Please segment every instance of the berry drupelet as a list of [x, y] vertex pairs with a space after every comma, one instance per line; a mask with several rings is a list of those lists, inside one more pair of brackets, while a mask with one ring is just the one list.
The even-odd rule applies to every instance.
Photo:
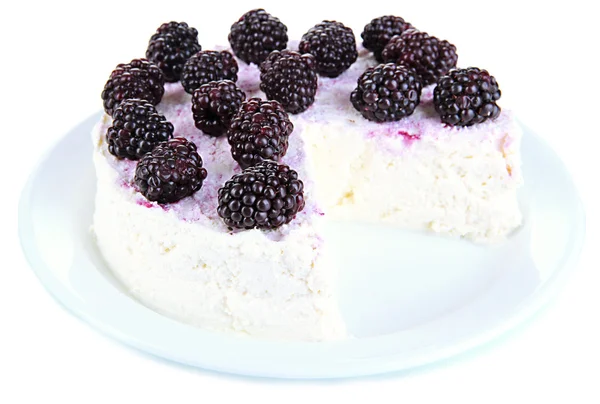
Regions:
[[235, 83], [229, 80], [223, 80], [221, 81], [213, 81], [202, 85], [194, 91], [192, 98], [192, 109], [195, 126], [206, 134], [212, 136], [219, 136], [226, 132], [230, 125], [232, 117], [236, 114], [245, 98], [245, 93], [237, 87]]
[[279, 102], [273, 100], [265, 101], [258, 98], [251, 98], [243, 103], [231, 122], [230, 127], [227, 132], [228, 141], [231, 147], [232, 156], [239, 164], [242, 169], [252, 166], [264, 160], [273, 160], [277, 161], [287, 153], [289, 135], [293, 132], [293, 125], [283, 107]]
[[227, 51], [218, 51], [207, 50], [198, 52], [185, 62], [181, 76], [181, 82], [186, 92], [193, 94], [195, 90], [203, 84], [213, 81], [226, 80], [237, 81], [238, 65], [232, 54]]
[[264, 9], [255, 9], [244, 14], [237, 22], [232, 25], [228, 38], [230, 44], [236, 56], [245, 62], [249, 64], [253, 63], [258, 65], [263, 62], [272, 51], [285, 49], [288, 41], [287, 28], [280, 20], [266, 12]]
[[434, 89], [434, 104], [436, 111], [440, 114], [442, 122], [454, 126], [469, 126], [483, 122], [489, 119], [495, 119], [500, 113], [500, 107], [495, 103], [502, 96], [496, 79], [485, 70], [474, 67], [452, 70], [447, 75], [442, 77]]
[[333, 78], [338, 76], [346, 70], [356, 61], [358, 56], [354, 34], [351, 28], [344, 26], [342, 23], [334, 21], [324, 21], [311, 28], [308, 32], [304, 34], [299, 45], [299, 51], [302, 53], [310, 53], [316, 58], [316, 69], [320, 75]]
[[155, 105], [161, 101], [153, 91], [152, 85], [145, 72], [138, 69], [130, 69], [111, 76], [105, 85], [101, 95], [104, 109], [107, 114], [112, 116], [116, 108], [124, 101], [130, 99], [143, 99]]
[[164, 74], [166, 82], [175, 82], [179, 81], [184, 64], [190, 57], [200, 51], [201, 47], [197, 40], [198, 33], [196, 29], [188, 26], [185, 22], [176, 22], [172, 21], [161, 25], [150, 39], [146, 53], [146, 58], [157, 64]]
[[145, 100], [137, 99], [130, 99], [121, 103], [114, 111], [113, 116], [112, 126], [107, 130], [106, 137], [109, 152], [119, 158], [126, 158], [132, 160], [138, 160], [153, 149], [158, 143], [166, 141], [173, 137], [174, 126], [162, 115], [158, 114], [154, 106]]
[[148, 200], [160, 203], [172, 203], [191, 195], [201, 188], [203, 182], [207, 175], [207, 171], [202, 166], [202, 160], [198, 153], [195, 144], [183, 138], [174, 138], [156, 146], [139, 161], [136, 167], [134, 181], [138, 189]]
[[261, 80], [260, 89], [266, 94], [267, 98], [279, 101], [284, 107], [286, 111], [295, 114], [305, 111], [314, 101], [318, 85], [318, 76], [316, 70], [316, 62], [314, 56], [310, 54], [306, 54], [302, 55], [298, 52], [287, 50], [281, 51], [273, 51], [261, 65], [260, 68], [261, 72], [260, 77]]
[[302, 181], [298, 179], [298, 174], [287, 166], [273, 161], [264, 161], [254, 166], [246, 169], [242, 173], [236, 174], [218, 190], [218, 205], [217, 212], [229, 228], [248, 229], [256, 228], [263, 229], [275, 229], [291, 221], [305, 206]]
[[385, 47], [382, 52], [382, 57], [385, 63], [391, 62], [404, 65], [415, 69], [421, 80], [423, 86], [425, 86], [436, 83], [439, 78], [447, 73], [451, 69], [456, 67], [458, 57], [456, 51], [456, 47], [452, 44], [445, 40], [441, 40], [426, 33], [413, 30], [408, 30], [399, 35], [392, 38]]
[[373, 19], [370, 23], [365, 26], [361, 36], [363, 39], [363, 46], [367, 49], [373, 52], [377, 61], [382, 62], [382, 52], [384, 48], [393, 36], [402, 34], [406, 30], [413, 28], [411, 24], [400, 17], [388, 15]]
[[419, 103], [422, 87], [413, 69], [400, 65], [389, 63], [369, 68], [359, 77], [356, 88], [351, 94], [350, 99], [355, 109], [359, 111], [366, 119], [377, 122], [383, 122], [396, 121], [412, 114]]

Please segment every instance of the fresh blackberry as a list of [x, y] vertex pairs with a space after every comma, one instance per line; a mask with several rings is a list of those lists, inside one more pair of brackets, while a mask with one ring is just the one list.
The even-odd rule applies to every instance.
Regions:
[[145, 100], [135, 99], [130, 99], [121, 103], [114, 111], [113, 116], [112, 126], [107, 130], [106, 137], [109, 152], [119, 158], [126, 158], [132, 160], [138, 160], [153, 149], [158, 143], [168, 140], [173, 137], [174, 126], [162, 115], [158, 114], [154, 106]]
[[152, 101], [155, 105], [159, 103], [164, 93], [164, 85], [165, 81], [163, 73], [159, 67], [146, 59], [133, 59], [130, 63], [117, 65], [111, 74], [110, 79], [114, 78], [125, 72], [130, 72], [137, 76], [145, 78], [148, 80], [151, 91], [154, 97]]
[[377, 61], [381, 62], [383, 61], [381, 53], [387, 44], [393, 36], [403, 34], [401, 33], [408, 29], [413, 28], [411, 24], [400, 17], [388, 15], [373, 19], [370, 23], [365, 26], [361, 36], [363, 39], [363, 46], [367, 49], [373, 52]]
[[316, 58], [316, 69], [320, 75], [333, 78], [338, 76], [346, 70], [356, 61], [358, 56], [354, 34], [351, 28], [344, 26], [342, 23], [334, 21], [324, 21], [311, 28], [308, 32], [304, 34], [299, 45], [299, 51], [302, 53], [310, 53]]
[[134, 180], [138, 189], [148, 200], [160, 203], [172, 203], [191, 195], [201, 188], [203, 182], [207, 175], [207, 171], [202, 166], [202, 160], [197, 151], [196, 145], [184, 138], [174, 138], [156, 146], [139, 161], [136, 168]]
[[421, 79], [422, 85], [425, 86], [436, 83], [439, 78], [447, 73], [451, 69], [456, 67], [457, 59], [456, 47], [452, 44], [445, 40], [441, 40], [426, 33], [413, 30], [408, 30], [398, 36], [394, 36], [385, 47], [382, 52], [382, 57], [385, 63], [389, 62], [393, 63], [402, 64], [414, 68]]
[[149, 79], [143, 75], [141, 70], [132, 69], [113, 76], [107, 81], [101, 95], [103, 102], [104, 109], [108, 115], [112, 116], [114, 111], [119, 105], [122, 102], [129, 99], [143, 99], [153, 104], [157, 104], [161, 101], [155, 96]]
[[302, 55], [298, 52], [287, 50], [273, 51], [261, 65], [260, 88], [266, 95], [268, 99], [272, 99], [280, 102], [284, 107], [286, 111], [295, 114], [305, 111], [314, 101], [318, 85], [318, 78], [316, 70], [316, 62], [314, 56], [310, 54], [306, 54]]
[[232, 118], [236, 114], [245, 98], [245, 93], [237, 87], [235, 83], [229, 80], [224, 80], [220, 81], [213, 81], [202, 85], [194, 91], [192, 99], [192, 108], [193, 116], [196, 127], [208, 135], [213, 136], [219, 136], [226, 132], [229, 127]]
[[203, 84], [213, 81], [226, 80], [237, 81], [238, 64], [231, 53], [227, 51], [218, 51], [207, 50], [198, 52], [194, 55], [185, 63], [181, 77], [181, 82], [186, 92], [193, 94], [195, 90]]
[[286, 26], [263, 9], [255, 9], [244, 14], [237, 22], [232, 25], [228, 38], [230, 44], [236, 56], [248, 64], [253, 63], [258, 65], [264, 61], [273, 50], [283, 50], [287, 45], [288, 39]]
[[251, 98], [243, 103], [233, 119], [227, 133], [228, 141], [231, 147], [232, 157], [239, 163], [240, 167], [244, 169], [265, 160], [273, 160], [277, 161], [287, 153], [289, 135], [293, 132], [293, 125], [283, 107], [279, 102], [272, 100], [264, 101], [259, 98]]
[[303, 191], [303, 183], [298, 177], [297, 172], [283, 164], [279, 164], [273, 161], [264, 161], [256, 165], [245, 169], [242, 173], [236, 174], [218, 190], [218, 205], [217, 212], [229, 228], [250, 229], [254, 228], [265, 229], [274, 229], [291, 221], [305, 206]]
[[434, 104], [436, 111], [440, 114], [442, 122], [454, 126], [469, 126], [483, 122], [489, 119], [494, 119], [500, 114], [501, 108], [495, 103], [502, 96], [496, 79], [485, 70], [474, 67], [469, 68], [452, 70], [440, 79], [434, 89]]
[[146, 53], [146, 58], [157, 64], [164, 74], [166, 82], [175, 82], [179, 81], [184, 64], [190, 57], [201, 50], [201, 46], [198, 42], [198, 33], [196, 29], [188, 26], [185, 22], [176, 22], [172, 21], [161, 25], [150, 39]]
[[414, 70], [405, 66], [389, 63], [369, 68], [359, 77], [356, 88], [351, 94], [350, 99], [355, 109], [359, 111], [368, 120], [379, 122], [397, 121], [412, 114], [419, 103], [422, 87]]

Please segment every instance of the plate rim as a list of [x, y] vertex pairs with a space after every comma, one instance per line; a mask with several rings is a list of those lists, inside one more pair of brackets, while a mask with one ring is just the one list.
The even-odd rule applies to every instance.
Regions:
[[[110, 324], [100, 320], [82, 308], [72, 304], [72, 295], [43, 260], [38, 251], [34, 239], [34, 223], [29, 214], [33, 201], [33, 183], [58, 146], [73, 133], [91, 127], [101, 116], [102, 112], [96, 112], [85, 119], [54, 141], [39, 157], [38, 161], [31, 170], [20, 194], [18, 210], [18, 234], [23, 254], [31, 269], [47, 291], [57, 303], [73, 315], [91, 326], [96, 330], [130, 347], [167, 360], [190, 366], [222, 372], [261, 377], [307, 379], [319, 379], [342, 378], [373, 375], [417, 368], [446, 360], [490, 343], [531, 318], [552, 300], [563, 288], [577, 266], [586, 235], [586, 214], [579, 192], [570, 172], [558, 153], [540, 136], [521, 121], [516, 121], [523, 130], [523, 136], [532, 136], [535, 140], [544, 144], [558, 162], [573, 190], [573, 200], [577, 206], [573, 216], [578, 219], [572, 223], [575, 237], [570, 240], [570, 248], [566, 247], [562, 265], [543, 281], [535, 292], [525, 297], [519, 310], [511, 310], [505, 321], [489, 326], [484, 330], [464, 340], [425, 355], [418, 356], [418, 360], [407, 361], [394, 355], [386, 357], [384, 362], [361, 366], [343, 364], [334, 371], [329, 369], [319, 372], [294, 371], [290, 369], [286, 372], [270, 370], [266, 368], [251, 370], [239, 365], [219, 366], [191, 361], [168, 352], [124, 333]], [[221, 336], [221, 334], [199, 329], [194, 329], [206, 333]], [[133, 302], [146, 310], [151, 311], [139, 303]], [[311, 345], [316, 343], [298, 342]], [[333, 344], [328, 342], [315, 344]]]

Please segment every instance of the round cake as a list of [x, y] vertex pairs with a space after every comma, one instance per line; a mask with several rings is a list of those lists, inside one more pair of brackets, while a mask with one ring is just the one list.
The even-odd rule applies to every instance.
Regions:
[[[288, 116], [293, 126], [285, 153], [278, 161], [297, 173], [302, 185], [304, 205], [288, 222], [273, 228], [234, 228], [219, 213], [220, 190], [234, 176], [246, 172], [233, 157], [228, 135], [212, 136], [197, 128], [192, 109], [192, 97], [180, 82], [167, 82], [155, 109], [172, 124], [173, 136], [194, 142], [206, 175], [197, 191], [173, 203], [148, 200], [135, 180], [141, 161], [117, 157], [109, 151], [107, 133], [115, 121], [106, 113], [92, 132], [97, 183], [93, 228], [100, 251], [117, 279], [144, 305], [174, 319], [210, 330], [231, 331], [259, 337], [307, 340], [330, 340], [348, 337], [335, 295], [338, 264], [328, 249], [328, 240], [322, 227], [329, 221], [365, 222], [470, 239], [464, 242], [501, 243], [522, 222], [516, 191], [522, 184], [520, 165], [520, 129], [511, 112], [504, 109], [493, 119], [465, 127], [442, 122], [434, 97], [440, 97], [439, 83], [424, 86], [414, 111], [398, 120], [382, 122], [370, 121], [350, 99], [367, 69], [379, 65], [370, 50], [358, 45], [357, 60], [336, 77], [319, 76], [315, 99], [304, 110]], [[236, 86], [245, 93], [246, 102], [254, 98], [268, 99], [258, 65], [245, 63], [233, 46], [238, 68]], [[295, 44], [288, 44], [289, 49], [299, 49]]]

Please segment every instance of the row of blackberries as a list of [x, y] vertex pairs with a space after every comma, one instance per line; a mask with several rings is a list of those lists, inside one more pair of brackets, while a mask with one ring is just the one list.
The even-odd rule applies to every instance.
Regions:
[[[388, 63], [369, 68], [358, 79], [357, 87], [351, 94], [350, 99], [353, 105], [366, 119], [377, 122], [385, 122], [396, 121], [412, 114], [420, 101], [422, 86], [421, 78], [414, 69], [398, 63]], [[452, 69], [438, 80], [433, 92], [433, 104], [443, 123], [453, 126], [469, 126], [483, 122], [489, 119], [495, 119], [500, 113], [500, 108], [496, 103], [501, 95], [496, 79], [485, 70], [473, 67], [463, 69]]]

